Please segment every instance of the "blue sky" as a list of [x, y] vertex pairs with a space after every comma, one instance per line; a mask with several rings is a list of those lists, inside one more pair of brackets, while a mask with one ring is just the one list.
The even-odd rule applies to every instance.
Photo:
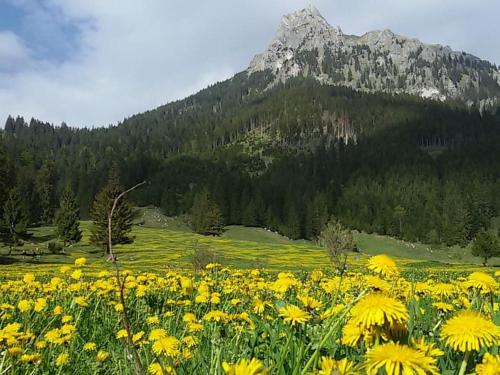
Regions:
[[256, 0], [252, 1], [222, 0], [213, 1], [173, 0], [0, 0], [0, 124], [10, 114], [37, 118], [58, 124], [63, 121], [74, 126], [103, 126], [117, 122], [131, 115], [188, 95], [212, 83], [227, 78], [246, 67], [254, 55], [265, 49], [275, 33], [282, 15], [306, 7], [312, 2], [332, 25], [340, 25], [345, 33], [359, 34], [372, 30], [389, 28], [397, 33], [421, 39], [425, 42], [449, 45], [454, 49], [463, 50], [500, 65], [500, 0], [318, 0], [314, 1], [292, 0]]

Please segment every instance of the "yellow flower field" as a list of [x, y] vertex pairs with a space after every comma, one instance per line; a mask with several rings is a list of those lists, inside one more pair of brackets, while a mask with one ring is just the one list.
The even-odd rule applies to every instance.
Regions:
[[88, 260], [81, 258], [52, 272], [2, 273], [0, 284], [0, 374], [131, 374], [143, 371], [152, 374], [341, 374], [422, 374], [457, 373], [498, 374], [500, 361], [498, 353], [500, 339], [499, 272], [485, 271], [451, 273], [432, 269], [432, 273], [413, 273], [404, 269], [388, 256], [380, 255], [365, 259], [359, 270], [341, 276], [326, 270], [286, 272], [230, 269], [217, 264], [210, 264], [201, 272], [179, 270], [151, 271], [122, 271], [124, 303], [120, 300], [120, 288], [113, 270], [100, 270]]

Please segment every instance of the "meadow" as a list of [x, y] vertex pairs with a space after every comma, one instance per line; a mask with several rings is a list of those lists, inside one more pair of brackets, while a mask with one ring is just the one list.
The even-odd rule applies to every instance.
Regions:
[[[498, 374], [500, 360], [498, 344], [500, 340], [499, 271], [456, 260], [454, 264], [439, 262], [423, 253], [411, 258], [416, 246], [384, 238], [372, 240], [357, 236], [362, 252], [350, 255], [347, 274], [339, 275], [331, 267], [323, 250], [306, 241], [292, 241], [262, 229], [230, 227], [221, 238], [196, 236], [178, 221], [149, 215], [134, 228], [135, 244], [116, 246], [120, 275], [118, 281], [113, 265], [104, 261], [99, 250], [88, 245], [88, 222], [82, 222], [85, 235], [81, 243], [60, 254], [45, 254], [39, 259], [22, 259], [17, 254], [9, 264], [0, 265], [0, 374], [230, 374], [239, 375], [278, 374], [466, 374]], [[191, 248], [205, 246], [217, 252], [219, 263], [210, 263], [202, 269], [193, 270], [190, 261]], [[51, 228], [36, 228], [31, 246], [41, 248], [52, 239]], [[383, 255], [383, 245], [393, 257]], [[446, 253], [440, 259], [449, 259]]]

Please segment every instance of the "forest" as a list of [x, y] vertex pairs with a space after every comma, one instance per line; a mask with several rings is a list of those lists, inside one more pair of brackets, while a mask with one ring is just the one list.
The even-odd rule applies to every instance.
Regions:
[[500, 111], [480, 113], [477, 108], [454, 102], [444, 103], [403, 95], [361, 93], [342, 87], [325, 86], [308, 79], [295, 79], [266, 89], [266, 72], [248, 76], [242, 72], [231, 79], [214, 85], [187, 98], [126, 119], [116, 125], [103, 128], [76, 128], [63, 124], [55, 126], [36, 119], [26, 120], [21, 117], [9, 117], [0, 135], [0, 217], [4, 218], [9, 196], [18, 196], [23, 217], [30, 226], [52, 223], [63, 191], [69, 186], [75, 195], [81, 217], [88, 217], [95, 198], [109, 180], [110, 169], [118, 172], [122, 188], [145, 180], [147, 184], [131, 194], [130, 198], [135, 206], [155, 205], [171, 216], [190, 213], [197, 196], [203, 193], [217, 206], [224, 224], [239, 224], [269, 228], [292, 238], [315, 238], [332, 215], [352, 229], [426, 243], [467, 244], [481, 229], [490, 227], [493, 219], [500, 214]]

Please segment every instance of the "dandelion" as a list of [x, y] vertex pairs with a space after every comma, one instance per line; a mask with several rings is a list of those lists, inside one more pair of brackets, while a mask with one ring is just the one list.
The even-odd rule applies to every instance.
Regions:
[[453, 311], [454, 309], [453, 305], [449, 304], [450, 303], [439, 302], [436, 302], [432, 303], [432, 306], [436, 308], [437, 310], [445, 313]]
[[155, 341], [152, 347], [154, 353], [158, 355], [162, 354], [173, 357], [180, 354], [179, 349], [180, 342], [175, 337], [171, 336], [167, 336], [159, 339]]
[[21, 300], [18, 304], [17, 306], [21, 313], [22, 312], [26, 312], [31, 310], [31, 302], [27, 300]]
[[500, 374], [500, 355], [493, 355], [489, 353], [486, 353], [483, 358], [482, 363], [476, 366], [475, 371], [477, 375], [496, 375]]
[[87, 307], [88, 305], [88, 303], [85, 297], [83, 296], [78, 296], [74, 298], [74, 302], [78, 305], [82, 307]]
[[47, 304], [47, 299], [45, 298], [39, 298], [35, 301], [34, 306], [34, 311], [36, 312], [40, 312], [45, 309], [45, 308]]
[[105, 361], [109, 358], [110, 354], [107, 352], [102, 350], [98, 352], [96, 356], [96, 360], [100, 363], [104, 362]]
[[161, 339], [159, 338], [163, 338], [167, 337], [167, 334], [165, 330], [160, 328], [156, 328], [158, 329], [153, 329], [150, 333], [148, 337], [149, 337], [149, 340], [154, 341]]
[[20, 359], [23, 362], [31, 364], [37, 364], [41, 363], [41, 355], [38, 353], [34, 353], [32, 354], [23, 354]]
[[127, 331], [124, 329], [122, 329], [117, 332], [116, 337], [119, 339], [126, 338], [128, 335]]
[[441, 331], [441, 337], [446, 345], [457, 351], [466, 352], [473, 350], [477, 351], [482, 348], [494, 345], [500, 341], [500, 327], [496, 325], [491, 321], [486, 319], [478, 313], [473, 311], [462, 311], [446, 322]]
[[95, 351], [97, 347], [97, 345], [93, 342], [88, 342], [84, 344], [83, 349], [86, 351]]
[[438, 375], [439, 371], [437, 367], [435, 358], [426, 356], [423, 352], [411, 348], [406, 346], [394, 343], [387, 343], [375, 347], [367, 352], [364, 367], [368, 375], [374, 375], [378, 374], [380, 370], [384, 370], [388, 374], [428, 374]]
[[260, 360], [254, 358], [250, 360], [244, 359], [239, 360], [236, 364], [228, 364], [227, 362], [223, 362], [223, 368], [227, 375], [264, 375], [268, 374], [268, 373], [263, 364]]
[[346, 358], [340, 360], [336, 360], [332, 357], [328, 357], [322, 356], [320, 364], [320, 370], [315, 374], [320, 375], [329, 375], [333, 374], [344, 375], [358, 375], [359, 371], [355, 367], [354, 362], [350, 361]]
[[389, 257], [385, 255], [381, 254], [382, 255], [377, 255], [370, 258], [368, 262], [368, 268], [373, 271], [383, 276], [391, 277], [392, 276], [397, 276], [399, 272], [395, 262]]
[[83, 266], [85, 265], [87, 261], [86, 258], [83, 257], [75, 259], [74, 264], [76, 266]]
[[404, 324], [409, 318], [408, 312], [404, 304], [393, 298], [377, 293], [373, 293], [364, 297], [354, 305], [351, 311], [353, 321], [355, 322], [365, 329], [375, 326], [382, 326], [386, 325], [391, 326]]
[[65, 352], [61, 354], [56, 358], [55, 365], [57, 367], [61, 367], [69, 363], [69, 354], [66, 352]]
[[146, 320], [147, 324], [152, 325], [157, 324], [159, 323], [159, 319], [158, 316], [150, 316], [149, 318], [148, 316]]
[[468, 278], [465, 282], [464, 285], [468, 288], [479, 290], [483, 294], [494, 293], [498, 288], [498, 284], [495, 279], [491, 276], [483, 272], [475, 272], [470, 274]]
[[294, 305], [289, 305], [279, 310], [279, 315], [284, 318], [284, 322], [292, 325], [293, 326], [296, 324], [303, 324], [308, 321], [311, 317], [309, 313], [302, 310], [298, 307]]
[[149, 365], [148, 370], [148, 374], [153, 375], [163, 375], [164, 373], [162, 367], [159, 363], [153, 363]]

